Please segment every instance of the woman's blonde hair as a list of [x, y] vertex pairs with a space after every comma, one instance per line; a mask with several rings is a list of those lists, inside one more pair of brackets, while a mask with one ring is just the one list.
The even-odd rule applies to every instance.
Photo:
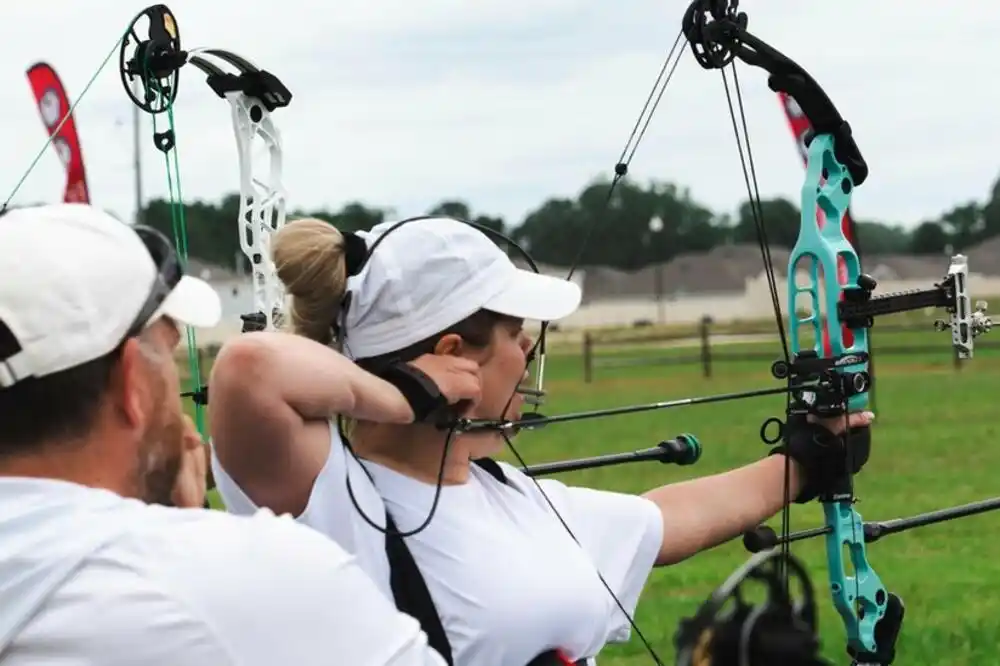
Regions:
[[331, 344], [334, 340], [334, 323], [339, 313], [346, 288], [345, 241], [340, 231], [328, 222], [313, 218], [305, 218], [287, 222], [272, 239], [271, 252], [277, 275], [290, 298], [288, 317], [292, 331], [322, 344]]

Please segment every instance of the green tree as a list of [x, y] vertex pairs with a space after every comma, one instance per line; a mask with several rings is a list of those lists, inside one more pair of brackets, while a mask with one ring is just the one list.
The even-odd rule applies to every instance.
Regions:
[[769, 247], [777, 247], [792, 248], [797, 241], [802, 223], [799, 208], [789, 200], [782, 198], [762, 199], [756, 216], [750, 201], [744, 201], [738, 209], [735, 226], [732, 231], [732, 241], [739, 243], [756, 243], [759, 237], [758, 226], [758, 218], [762, 222]]
[[950, 243], [956, 251], [963, 251], [982, 240], [986, 229], [986, 225], [983, 207], [976, 202], [968, 202], [943, 213], [940, 218], [940, 223], [949, 235]]
[[949, 242], [948, 234], [940, 224], [934, 221], [928, 221], [922, 223], [914, 230], [911, 241], [910, 250], [912, 253], [925, 255], [932, 254], [943, 254]]
[[[471, 209], [465, 202], [455, 200], [453, 201], [443, 201], [428, 211], [428, 215], [444, 216], [472, 222], [490, 229], [500, 234], [507, 234], [506, 225], [503, 219], [499, 217], [480, 215], [473, 216]], [[501, 240], [497, 237], [491, 238], [501, 246]]]
[[873, 221], [856, 221], [855, 222], [858, 243], [861, 248], [862, 254], [901, 254], [906, 253], [910, 250], [911, 237], [909, 231], [898, 225], [891, 225]]

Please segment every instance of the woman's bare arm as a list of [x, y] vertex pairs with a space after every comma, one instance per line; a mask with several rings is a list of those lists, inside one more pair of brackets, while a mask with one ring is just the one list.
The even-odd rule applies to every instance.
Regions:
[[[664, 517], [664, 538], [656, 565], [667, 565], [679, 562], [698, 552], [724, 543], [755, 527], [781, 510], [785, 502], [785, 482], [786, 458], [782, 455], [774, 455], [749, 465], [722, 473], [656, 488], [643, 495], [659, 506]], [[797, 462], [789, 461], [789, 497], [795, 498], [801, 490], [802, 476]]]
[[257, 332], [243, 334], [224, 345], [216, 360], [210, 378], [210, 428], [215, 452], [226, 470], [257, 505], [297, 515], [305, 508], [312, 486], [329, 453], [329, 419], [337, 414], [387, 423], [409, 423], [414, 417], [407, 401], [396, 387], [365, 371], [330, 348], [301, 337], [285, 333]]
[[[788, 500], [796, 498], [802, 492], [806, 474], [793, 451], [792, 460], [783, 455], [770, 455], [758, 462], [723, 473], [661, 487], [648, 492], [644, 495], [658, 505], [663, 515], [664, 536], [657, 564], [662, 565], [676, 563], [698, 552], [722, 544], [757, 526], [780, 511]], [[869, 410], [825, 419], [809, 418], [836, 436], [849, 428], [867, 428], [875, 416]], [[840, 451], [847, 456], [846, 449], [831, 448], [818, 442], [814, 433], [803, 439], [808, 450], [826, 456], [832, 451]], [[816, 458], [817, 463], [824, 465], [823, 458]]]

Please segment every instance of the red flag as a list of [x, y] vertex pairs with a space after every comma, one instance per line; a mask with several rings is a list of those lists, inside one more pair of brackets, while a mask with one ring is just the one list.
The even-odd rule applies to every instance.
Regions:
[[29, 67], [26, 74], [34, 93], [42, 121], [52, 140], [52, 145], [66, 169], [67, 177], [63, 200], [67, 203], [89, 203], [90, 198], [86, 180], [81, 146], [74, 120], [70, 113], [70, 103], [62, 83], [53, 68], [46, 63], [40, 62]]
[[[778, 92], [779, 99], [785, 112], [786, 118], [804, 163], [807, 161], [807, 148], [805, 142], [805, 138], [812, 128], [809, 120], [804, 114], [796, 101], [783, 92]], [[860, 256], [856, 239], [854, 222], [848, 209], [841, 220], [841, 225], [844, 235], [854, 248], [856, 253]], [[846, 265], [843, 258], [838, 257], [838, 280], [842, 287], [847, 285], [848, 279]], [[823, 344], [825, 353], [829, 356], [831, 352], [828, 329], [824, 325], [823, 332]], [[821, 229], [826, 222], [825, 213], [817, 206], [816, 215], [817, 224]], [[853, 344], [853, 335], [845, 326], [842, 333], [845, 345], [849, 346]], [[795, 313], [789, 313], [791, 317]]]

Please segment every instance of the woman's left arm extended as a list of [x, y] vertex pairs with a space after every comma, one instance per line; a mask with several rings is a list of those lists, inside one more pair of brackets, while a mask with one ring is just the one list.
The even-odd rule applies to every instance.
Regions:
[[663, 486], [647, 492], [644, 496], [659, 506], [664, 517], [663, 544], [656, 562], [657, 566], [677, 563], [700, 551], [722, 544], [755, 527], [781, 510], [785, 501], [785, 482], [786, 460], [789, 464], [789, 496], [794, 499], [800, 491], [802, 482], [800, 466], [782, 455], [773, 455], [752, 464], [718, 474]]
[[[870, 446], [867, 430], [875, 415], [865, 411], [823, 420], [803, 417], [791, 427], [784, 443], [763, 460], [727, 472], [661, 487], [647, 492], [645, 496], [658, 506], [663, 517], [663, 541], [656, 564], [661, 566], [679, 562], [698, 552], [724, 543], [757, 526], [780, 511], [787, 501], [805, 502], [813, 499], [838, 478], [841, 472], [849, 469], [851, 474], [858, 473], [867, 460]], [[850, 428], [850, 447], [844, 432]]]

